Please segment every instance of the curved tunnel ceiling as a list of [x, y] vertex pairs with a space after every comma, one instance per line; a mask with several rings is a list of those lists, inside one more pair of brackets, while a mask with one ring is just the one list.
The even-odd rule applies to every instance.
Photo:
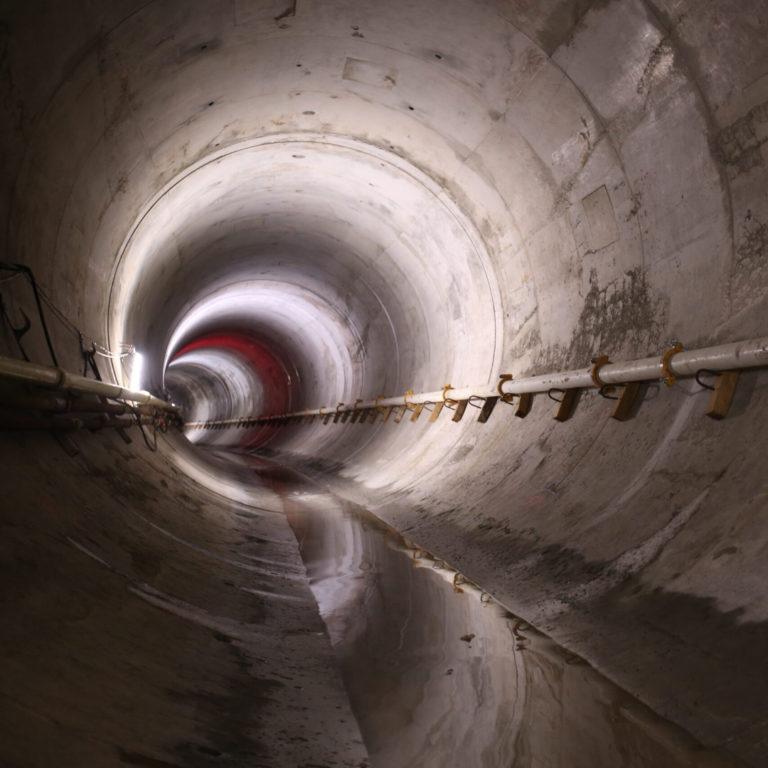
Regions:
[[[470, 384], [585, 365], [598, 353], [616, 360], [657, 354], [676, 339], [691, 347], [765, 334], [768, 207], [765, 167], [768, 52], [764, 1], [602, 0], [369, 2], [296, 0], [161, 2], [123, 0], [70, 9], [56, 3], [18, 4], [6, 12], [2, 185], [7, 251], [32, 268], [58, 305], [88, 333], [114, 350], [130, 343], [144, 358], [142, 385], [177, 399], [190, 420], [222, 419]], [[766, 637], [768, 606], [762, 553], [768, 533], [762, 520], [765, 374], [751, 371], [740, 412], [721, 425], [703, 422], [699, 387], [653, 390], [630, 428], [607, 421], [600, 397], [586, 397], [572, 423], [556, 426], [542, 404], [528, 419], [374, 427], [305, 425], [280, 430], [246, 429], [187, 435], [214, 448], [260, 449], [328, 482], [463, 571], [499, 600], [706, 744], [723, 745], [750, 765], [761, 765], [768, 700], [747, 670]], [[114, 471], [126, 479], [113, 491], [134, 514], [178, 488], [209, 511], [201, 530], [220, 544], [215, 521], [229, 520], [214, 499], [277, 509], [272, 492], [252, 490], [236, 457], [200, 453], [172, 436], [156, 456], [135, 464], [136, 445], [115, 449], [83, 474], [83, 488]], [[82, 364], [63, 330], [53, 329], [73, 369]], [[13, 493], [19, 510], [38, 504], [26, 485]], [[131, 366], [115, 359], [110, 375], [128, 385]], [[179, 538], [190, 522], [171, 516], [163, 524]], [[145, 471], [164, 478], [151, 494], [142, 491]], [[66, 468], [53, 468], [50, 482], [66, 487]]]

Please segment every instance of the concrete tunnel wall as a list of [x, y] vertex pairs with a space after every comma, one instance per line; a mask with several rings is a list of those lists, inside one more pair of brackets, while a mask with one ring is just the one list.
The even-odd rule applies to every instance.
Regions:
[[[388, 3], [218, 0], [214, 2], [15, 3], [4, 11], [3, 211], [8, 259], [29, 264], [57, 303], [88, 333], [112, 347], [132, 342], [146, 356], [146, 387], [169, 387], [192, 411], [213, 419], [243, 416], [267, 401], [301, 409], [402, 392], [492, 382], [502, 371], [522, 375], [586, 365], [597, 352], [619, 359], [658, 353], [674, 338], [691, 347], [764, 334], [768, 211], [764, 146], [768, 128], [768, 11], [764, 2], [598, 1]], [[765, 373], [744, 373], [732, 415], [721, 424], [703, 418], [706, 394], [691, 382], [650, 390], [637, 418], [623, 425], [608, 420], [610, 403], [585, 395], [572, 422], [555, 424], [547, 398], [539, 398], [529, 419], [514, 421], [501, 405], [489, 423], [304, 426], [273, 433], [213, 432], [211, 442], [236, 447], [254, 445], [320, 476], [456, 567], [502, 602], [705, 743], [723, 745], [754, 766], [765, 756], [768, 700], [756, 669], [768, 638], [765, 581]], [[278, 498], [223, 479], [218, 469], [172, 437], [157, 456], [100, 435], [78, 437], [82, 457], [70, 459], [39, 437], [3, 437], [16, 525], [9, 561], [39, 562], [24, 544], [45, 537], [62, 583], [72, 585], [97, 633], [113, 594], [96, 590], [73, 542], [125, 564], [109, 578], [168, 579], [167, 592], [190, 604], [216, 603], [208, 559], [191, 564], [188, 551], [127, 521], [162, 519], [163, 530], [215, 548], [228, 546], [240, 523], [227, 512], [227, 498], [280, 511]], [[288, 528], [268, 514], [279, 554], [266, 558], [277, 592], [288, 588], [280, 571], [301, 568]], [[242, 337], [273, 360], [270, 377], [229, 346], [188, 347], [217, 334]], [[20, 615], [33, 624], [49, 610], [49, 602], [30, 597]], [[72, 367], [79, 367], [76, 344], [54, 329]], [[127, 383], [130, 371], [113, 366], [112, 376]], [[38, 564], [24, 578], [46, 582]], [[301, 610], [315, 617], [306, 589]]]

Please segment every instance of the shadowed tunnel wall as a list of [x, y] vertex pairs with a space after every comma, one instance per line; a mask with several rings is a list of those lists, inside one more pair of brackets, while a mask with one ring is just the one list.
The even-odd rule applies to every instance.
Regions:
[[[616, 360], [657, 354], [676, 339], [689, 348], [765, 334], [767, 258], [768, 12], [763, 1], [591, 0], [402, 2], [230, 0], [7, 4], [2, 14], [2, 211], [7, 260], [28, 264], [56, 303], [90, 336], [113, 349], [132, 343], [144, 358], [142, 387], [169, 392], [193, 419], [219, 419], [493, 381], [504, 371], [516, 376], [584, 366], [599, 352]], [[540, 396], [525, 422], [497, 409], [489, 424], [303, 425], [282, 430], [222, 430], [202, 438], [218, 447], [253, 447], [320, 477], [459, 569], [510, 608], [706, 744], [724, 746], [749, 764], [762, 765], [767, 749], [768, 697], [760, 673], [768, 636], [765, 500], [765, 373], [745, 372], [729, 419], [718, 423], [703, 417], [707, 394], [692, 382], [649, 389], [637, 419], [613, 423], [607, 401], [587, 394], [567, 425], [552, 421], [552, 403]], [[208, 740], [286, 766], [347, 743], [349, 766], [359, 759], [354, 717], [316, 724], [326, 698], [347, 707], [326, 640], [306, 629], [320, 623], [275, 489], [253, 487], [172, 434], [155, 454], [105, 434], [76, 436], [80, 454], [70, 457], [46, 435], [3, 435], [3, 563], [12, 628], [4, 640], [7, 759], [26, 765], [10, 734], [46, 730], [34, 766], [59, 749], [85, 764], [140, 763], [142, 729], [154, 711], [181, 765], [203, 759], [189, 727], [196, 718], [209, 724]], [[252, 743], [231, 746], [243, 723], [212, 723], [220, 698], [242, 695], [261, 715]], [[263, 672], [258, 701], [225, 683], [259, 649], [265, 670], [278, 663], [303, 692]], [[76, 339], [56, 323], [52, 331], [65, 367], [81, 367]], [[279, 725], [303, 700], [307, 745], [282, 735]], [[250, 593], [225, 587], [248, 577], [273, 597], [253, 608]], [[211, 636], [253, 611], [233, 646]], [[128, 384], [131, 359], [104, 366], [104, 374]], [[178, 618], [196, 608], [217, 619], [191, 629]], [[187, 685], [202, 678], [203, 693], [173, 689], [168, 664]], [[48, 361], [37, 327], [26, 338], [35, 360]], [[237, 556], [247, 521], [262, 532]], [[33, 649], [45, 662], [31, 672], [21, 647]], [[67, 736], [80, 727], [85, 735], [75, 747]]]

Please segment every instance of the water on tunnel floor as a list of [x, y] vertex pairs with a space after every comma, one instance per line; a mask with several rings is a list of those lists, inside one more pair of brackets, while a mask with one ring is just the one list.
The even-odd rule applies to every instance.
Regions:
[[508, 611], [447, 564], [412, 543], [363, 508], [344, 499], [302, 475], [251, 455], [244, 460], [281, 499], [298, 542], [313, 592], [326, 625], [373, 768], [416, 768], [713, 768], [736, 765], [732, 759], [702, 747], [684, 731], [658, 717], [635, 698], [600, 675], [596, 669]]

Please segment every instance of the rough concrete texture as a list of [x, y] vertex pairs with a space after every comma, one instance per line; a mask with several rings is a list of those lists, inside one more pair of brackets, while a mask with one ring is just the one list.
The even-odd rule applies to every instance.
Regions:
[[[30, 265], [57, 304], [89, 334], [112, 348], [131, 342], [146, 355], [145, 386], [167, 387], [193, 411], [208, 418], [236, 418], [273, 396], [299, 408], [425, 389], [493, 382], [501, 371], [522, 375], [588, 363], [594, 353], [619, 359], [660, 353], [673, 338], [690, 347], [766, 333], [768, 13], [764, 0], [549, 0], [545, 2], [286, 0], [108, 0], [73, 5], [43, 1], [5, 5], [1, 35], [0, 204], [7, 258]], [[236, 431], [210, 433], [218, 445], [257, 446], [320, 476], [456, 567], [507, 606], [694, 737], [760, 767], [768, 753], [768, 694], [763, 683], [768, 635], [763, 408], [768, 398], [765, 372], [744, 373], [730, 418], [718, 423], [704, 418], [706, 394], [694, 383], [649, 388], [636, 419], [623, 424], [609, 420], [610, 402], [584, 396], [571, 422], [553, 422], [552, 402], [541, 396], [524, 422], [500, 405], [489, 422], [295, 426], [277, 434]], [[101, 649], [79, 652], [129, 679], [116, 636], [130, 644], [141, 622], [161, 621], [195, 659], [211, 650], [207, 696], [223, 695], [218, 683], [254, 649], [210, 638], [249, 610], [235, 599], [227, 619], [218, 574], [231, 568], [188, 548], [167, 558], [178, 573], [169, 583], [140, 574], [142, 553], [177, 545], [133, 521], [167, 515], [167, 528], [186, 541], [248, 534], [231, 509], [257, 501], [246, 482], [227, 482], [174, 439], [150, 465], [174, 479], [166, 490], [153, 483], [140, 440], [113, 453], [89, 446], [85, 435], [80, 459], [70, 460], [43, 439], [4, 438], [9, 490], [3, 508], [16, 558], [44, 583], [40, 593], [12, 590], [19, 643], [38, 642], [51, 667], [33, 667], [24, 717], [60, 718], [32, 705], [33, 684], [68, 669], [65, 644], [38, 630], [76, 594], [92, 630], [77, 634]], [[214, 333], [244, 334], [281, 364], [271, 383], [226, 350], [183, 352], [188, 345]], [[302, 568], [283, 519], [259, 519], [282, 543], [277, 580]], [[321, 621], [304, 583], [287, 579], [273, 590], [295, 589], [307, 627]], [[53, 335], [69, 368], [81, 367], [76, 338], [57, 324]], [[314, 665], [330, 650], [319, 635], [290, 640], [315, 644], [310, 659], [290, 653], [291, 663]], [[291, 689], [263, 691], [265, 713], [295, 705]], [[178, 706], [171, 744], [192, 743], [195, 729]], [[352, 726], [339, 736], [346, 760], [361, 760]], [[13, 310], [28, 305], [19, 283], [3, 284]], [[46, 360], [38, 327], [24, 341], [37, 360]], [[300, 620], [276, 604], [276, 633]], [[127, 718], [116, 747], [134, 754]], [[158, 648], [144, 648], [146, 663], [165, 667]], [[131, 371], [112, 360], [109, 375], [126, 382]], [[191, 516], [180, 494], [211, 513]], [[103, 496], [91, 515], [84, 499]], [[121, 711], [118, 696], [100, 709]], [[51, 598], [68, 583], [67, 600]]]
[[[356, 768], [367, 765], [366, 752], [334, 661], [327, 633], [308, 585], [298, 548], [276, 496], [262, 488], [261, 504], [273, 502], [273, 509], [223, 499], [203, 490], [173, 468], [107, 434], [74, 438], [82, 453], [70, 459], [48, 435], [3, 440], [3, 465], [11, 481], [4, 483], [2, 548], [4, 629], [1, 642], [3, 703], [0, 727], [3, 766], [206, 766], [210, 765], [293, 766], [321, 764]], [[116, 472], [115, 462], [129, 465], [128, 472]]]

